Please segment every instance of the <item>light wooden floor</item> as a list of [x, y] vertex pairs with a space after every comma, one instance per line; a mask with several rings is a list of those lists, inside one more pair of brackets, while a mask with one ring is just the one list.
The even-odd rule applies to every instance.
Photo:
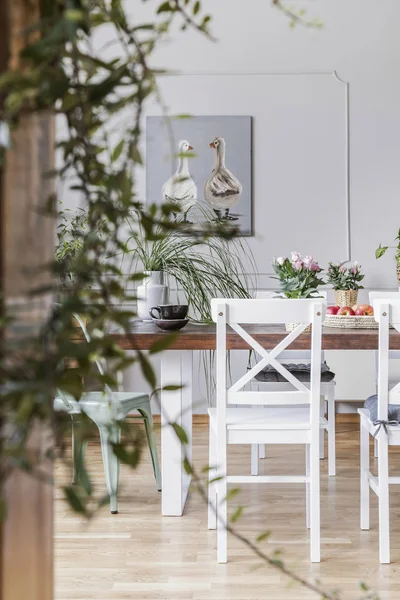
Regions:
[[[56, 600], [226, 600], [299, 600], [317, 598], [313, 594], [296, 586], [288, 587], [288, 581], [271, 568], [259, 567], [259, 562], [233, 538], [229, 540], [228, 565], [216, 564], [215, 533], [207, 530], [206, 507], [196, 494], [192, 493], [183, 518], [160, 516], [160, 495], [156, 490], [147, 453], [137, 473], [121, 467], [120, 514], [111, 516], [106, 507], [91, 523], [84, 523], [67, 509], [60, 492], [56, 493], [55, 559], [56, 575]], [[380, 590], [382, 600], [398, 600], [400, 596], [400, 496], [395, 487], [391, 487], [392, 565], [379, 565], [378, 558], [377, 502], [372, 493], [371, 531], [359, 530], [359, 436], [357, 424], [340, 424], [337, 433], [337, 477], [327, 477], [327, 461], [321, 461], [322, 507], [322, 562], [318, 566], [309, 562], [308, 534], [305, 525], [305, 490], [303, 485], [243, 485], [243, 492], [231, 504], [231, 510], [238, 504], [247, 505], [246, 511], [238, 526], [240, 531], [253, 538], [262, 531], [270, 528], [273, 533], [266, 545], [267, 549], [285, 548], [284, 559], [302, 576], [321, 580], [327, 588], [341, 588], [345, 593], [344, 597], [352, 600], [360, 596], [358, 581], [365, 580]], [[269, 458], [261, 462], [261, 473], [303, 473], [304, 446], [276, 447], [269, 448]], [[194, 459], [199, 468], [207, 463], [207, 426], [197, 425], [194, 432]], [[100, 495], [105, 489], [99, 445], [93, 444], [88, 450], [88, 462]], [[230, 447], [231, 467], [237, 472], [250, 473], [250, 449], [244, 446]], [[59, 464], [55, 471], [59, 483], [65, 482], [69, 476], [64, 467]], [[392, 471], [400, 467], [400, 453], [392, 452]]]

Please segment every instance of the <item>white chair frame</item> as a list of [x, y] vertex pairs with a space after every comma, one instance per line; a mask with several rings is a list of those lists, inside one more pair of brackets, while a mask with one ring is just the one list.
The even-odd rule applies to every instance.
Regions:
[[[320, 405], [321, 386], [320, 379], [322, 324], [325, 311], [325, 301], [320, 299], [307, 300], [267, 299], [246, 300], [238, 299], [212, 299], [212, 316], [217, 325], [216, 377], [217, 381], [216, 398], [216, 408], [210, 408], [209, 483], [209, 500], [208, 525], [210, 529], [217, 529], [217, 562], [227, 562], [227, 485], [231, 483], [306, 483], [306, 526], [310, 528], [310, 554], [312, 562], [320, 562], [320, 488], [319, 455]], [[298, 476], [228, 476], [227, 471], [227, 444], [306, 444], [305, 474]], [[261, 360], [228, 388], [226, 357], [226, 339], [228, 325], [240, 336], [261, 356]], [[303, 384], [278, 361], [278, 356], [312, 323], [311, 344], [311, 374], [309, 387]], [[241, 324], [280, 323], [284, 322], [300, 323], [272, 350], [267, 352]], [[291, 390], [258, 391], [242, 389], [268, 364], [272, 364], [293, 386]], [[237, 405], [243, 405], [238, 408], [231, 408]]]
[[[390, 389], [389, 376], [389, 329], [390, 323], [400, 334], [400, 299], [386, 298], [388, 299], [376, 299], [373, 304], [374, 308], [375, 318], [379, 325], [378, 376], [378, 421], [383, 422], [378, 431], [379, 424], [371, 422], [369, 411], [363, 408], [358, 410], [360, 417], [360, 524], [361, 529], [366, 530], [370, 528], [369, 490], [372, 489], [378, 497], [379, 505], [379, 554], [381, 563], [390, 563], [390, 531], [389, 508], [389, 484], [400, 484], [400, 477], [389, 477], [388, 452], [388, 447], [394, 445], [400, 445], [400, 427], [388, 424], [388, 403], [400, 403], [400, 381]], [[378, 478], [370, 472], [369, 435], [376, 436], [378, 444]]]
[[[391, 299], [395, 300], [400, 298], [400, 292], [396, 292], [371, 291], [369, 294], [369, 302], [372, 306], [375, 300]], [[378, 384], [378, 351], [374, 351], [375, 373], [375, 377], [376, 387]], [[395, 351], [389, 351], [389, 360], [400, 360], [400, 351], [393, 350]], [[378, 443], [376, 438], [374, 441], [374, 457], [378, 459]], [[389, 384], [392, 383], [397, 383], [394, 381], [389, 380]]]
[[[334, 379], [329, 382], [321, 382], [320, 413], [321, 418], [320, 423], [320, 459], [325, 459], [324, 446], [324, 433], [327, 432], [328, 440], [328, 470], [329, 476], [336, 476], [336, 447], [335, 438], [336, 434], [335, 421], [335, 391], [336, 383]], [[258, 475], [259, 471], [259, 459], [266, 459], [265, 445], [260, 445], [252, 444], [251, 455], [251, 475]], [[311, 351], [287, 351], [282, 353], [279, 359], [280, 362], [297, 361], [306, 361], [309, 363], [311, 359]], [[271, 391], [282, 389], [293, 389], [291, 385], [284, 382], [271, 383], [254, 380], [250, 384], [252, 388], [258, 391], [264, 390]], [[325, 360], [323, 351], [321, 357], [322, 363]]]
[[[336, 476], [336, 453], [335, 392], [336, 382], [333, 380], [329, 382], [321, 382], [321, 400], [320, 412], [321, 416], [320, 429], [320, 459], [325, 459], [324, 433], [327, 432], [328, 440], [328, 472], [329, 476]], [[255, 476], [259, 474], [259, 459], [266, 459], [266, 450], [264, 444], [257, 445], [252, 443], [251, 450], [251, 474]], [[279, 361], [284, 362], [289, 360], [293, 361], [305, 361], [309, 362], [311, 358], [311, 352], [307, 350], [305, 351], [286, 351], [281, 354]], [[292, 389], [292, 385], [282, 382], [276, 383], [253, 381], [249, 385], [256, 390], [268, 390], [272, 391], [279, 387], [286, 386], [286, 389]], [[265, 291], [257, 291], [256, 296], [257, 299], [265, 299], [277, 297], [277, 292]], [[320, 290], [321, 297], [327, 300], [327, 293]], [[322, 351], [321, 361], [324, 362], [326, 357]]]

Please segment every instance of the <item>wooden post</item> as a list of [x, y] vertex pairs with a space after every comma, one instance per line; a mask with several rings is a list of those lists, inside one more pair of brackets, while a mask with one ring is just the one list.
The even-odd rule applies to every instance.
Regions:
[[[18, 307], [18, 325], [30, 331], [37, 329], [46, 317], [51, 300], [50, 296], [33, 302], [27, 293], [34, 288], [45, 284], [49, 277], [44, 271], [39, 273], [37, 268], [49, 262], [54, 252], [54, 221], [42, 214], [50, 189], [50, 182], [41, 175], [54, 166], [54, 128], [52, 118], [26, 115], [12, 138], [12, 146], [7, 155], [6, 164], [0, 176], [0, 270], [2, 291], [6, 307]], [[53, 487], [16, 470], [6, 483], [5, 495], [8, 511], [7, 518], [3, 524], [0, 548], [0, 600], [51, 600], [53, 596]], [[8, 68], [20, 68], [19, 53], [27, 39], [20, 32], [39, 19], [39, 0], [0, 0], [0, 72]], [[30, 448], [32, 456], [40, 454], [44, 447], [48, 448], [48, 431], [39, 425], [31, 435]], [[5, 331], [3, 335], [12, 336], [14, 331]]]

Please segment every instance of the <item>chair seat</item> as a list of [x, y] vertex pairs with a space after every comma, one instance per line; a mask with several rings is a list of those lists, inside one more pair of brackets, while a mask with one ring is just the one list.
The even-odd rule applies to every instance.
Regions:
[[[254, 408], [250, 407], [242, 408], [227, 408], [227, 430], [238, 430], [261, 429], [265, 430], [280, 429], [310, 429], [310, 411], [308, 406], [306, 407], [276, 407]], [[216, 423], [216, 408], [209, 408], [208, 412], [212, 426], [214, 427]]]
[[[368, 397], [364, 404], [364, 409], [369, 410], [369, 417], [372, 422], [378, 418], [378, 398], [377, 394], [375, 394], [369, 397]], [[400, 404], [388, 404], [388, 420], [393, 420], [400, 421]]]
[[[311, 364], [301, 363], [287, 363], [289, 364], [282, 363], [282, 366], [295, 376], [299, 381], [306, 382], [310, 382]], [[268, 365], [255, 376], [256, 381], [272, 383], [279, 382], [286, 383], [287, 381], [273, 366]], [[331, 382], [335, 377], [335, 373], [332, 372], [326, 363], [321, 363], [321, 382]]]

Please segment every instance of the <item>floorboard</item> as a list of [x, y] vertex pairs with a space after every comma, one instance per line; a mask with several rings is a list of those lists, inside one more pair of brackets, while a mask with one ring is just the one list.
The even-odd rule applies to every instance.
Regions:
[[[70, 512], [64, 502], [60, 490], [56, 492], [55, 562], [56, 574], [56, 600], [257, 600], [310, 600], [318, 597], [297, 585], [293, 586], [273, 568], [264, 566], [237, 540], [230, 538], [228, 544], [228, 565], [217, 565], [215, 532], [207, 531], [207, 509], [197, 492], [192, 492], [183, 518], [160, 516], [161, 499], [152, 476], [149, 457], [146, 452], [140, 467], [134, 473], [124, 466], [121, 470], [120, 513], [112, 516], [106, 506], [89, 524]], [[244, 514], [237, 525], [239, 531], [253, 539], [262, 531], [272, 530], [271, 536], [264, 544], [266, 551], [284, 549], [283, 558], [298, 574], [311, 580], [320, 579], [328, 589], [341, 588], [346, 599], [354, 600], [360, 597], [359, 581], [365, 581], [378, 589], [382, 600], [398, 600], [400, 584], [400, 497], [397, 487], [391, 487], [391, 535], [392, 565], [380, 565], [378, 555], [377, 500], [371, 492], [371, 528], [368, 532], [359, 530], [359, 433], [357, 425], [340, 423], [337, 427], [337, 477], [329, 478], [327, 474], [327, 461], [321, 461], [321, 509], [322, 529], [321, 564], [309, 563], [309, 537], [305, 525], [305, 485], [247, 485], [230, 504], [231, 513], [240, 503], [245, 506]], [[260, 474], [299, 474], [303, 472], [304, 450], [302, 446], [275, 446], [267, 448], [267, 459], [261, 461]], [[105, 486], [99, 445], [94, 443], [88, 449], [88, 465], [99, 495], [105, 494]], [[250, 470], [250, 448], [237, 445], [229, 449], [229, 461], [232, 473], [248, 474]], [[199, 469], [207, 463], [207, 429], [205, 425], [196, 425], [194, 429], [194, 465]], [[69, 471], [60, 462], [56, 468], [57, 483], [61, 485], [68, 481]], [[400, 449], [391, 449], [392, 475], [400, 466]]]

